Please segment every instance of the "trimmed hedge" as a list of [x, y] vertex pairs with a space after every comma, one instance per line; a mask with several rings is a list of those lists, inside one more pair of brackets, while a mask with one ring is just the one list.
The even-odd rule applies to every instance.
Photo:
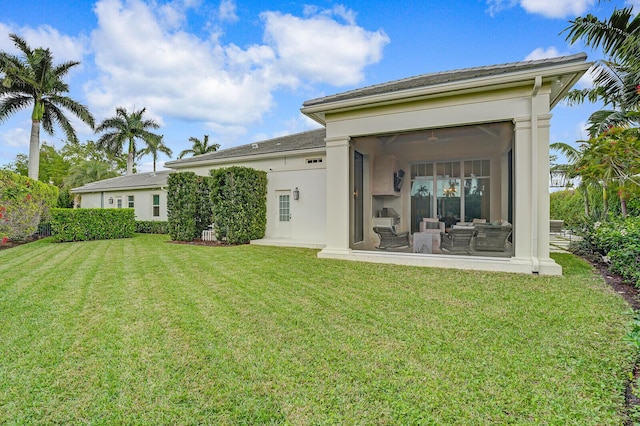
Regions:
[[23, 241], [35, 233], [38, 228], [38, 224], [49, 219], [49, 210], [56, 206], [58, 195], [58, 188], [13, 172], [5, 170], [0, 170], [0, 240]]
[[168, 221], [135, 221], [135, 233], [161, 234], [168, 234]]
[[199, 176], [192, 172], [170, 173], [168, 180], [167, 206], [168, 216], [168, 225], [167, 230], [172, 240], [183, 241], [192, 241], [200, 236], [203, 230], [207, 228], [212, 222], [211, 207], [209, 193], [209, 178], [205, 176]]
[[263, 238], [266, 231], [266, 208], [267, 176], [266, 172], [244, 167], [234, 167], [211, 170], [211, 194], [213, 221], [215, 225], [216, 237], [220, 240], [225, 240], [230, 244], [244, 244], [253, 239]]
[[135, 216], [134, 209], [97, 209], [51, 209], [51, 223], [53, 236], [53, 240], [57, 242], [63, 242], [126, 238], [133, 237], [135, 229]]

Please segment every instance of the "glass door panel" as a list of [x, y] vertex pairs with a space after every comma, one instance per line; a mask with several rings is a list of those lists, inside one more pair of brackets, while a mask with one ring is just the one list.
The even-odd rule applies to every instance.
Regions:
[[433, 208], [434, 180], [433, 179], [433, 163], [418, 163], [411, 165], [411, 231], [412, 233], [419, 232], [419, 224], [423, 218], [436, 217]]

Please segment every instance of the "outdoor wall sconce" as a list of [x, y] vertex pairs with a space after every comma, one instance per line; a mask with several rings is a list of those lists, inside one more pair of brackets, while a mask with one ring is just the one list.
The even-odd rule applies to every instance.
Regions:
[[109, 197], [108, 202], [109, 204], [113, 204], [113, 197]]
[[299, 200], [300, 193], [298, 187], [296, 187], [293, 192], [293, 199], [295, 200]]

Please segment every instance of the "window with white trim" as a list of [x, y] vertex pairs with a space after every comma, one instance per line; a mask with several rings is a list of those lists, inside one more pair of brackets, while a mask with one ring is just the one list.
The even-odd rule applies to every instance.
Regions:
[[158, 194], [153, 194], [152, 197], [152, 202], [153, 200], [152, 207], [152, 216], [155, 217], [159, 217], [160, 215], [160, 195]]

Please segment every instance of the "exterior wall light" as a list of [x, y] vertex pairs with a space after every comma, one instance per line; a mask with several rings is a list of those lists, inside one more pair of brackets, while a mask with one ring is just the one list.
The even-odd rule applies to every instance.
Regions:
[[113, 197], [109, 197], [108, 202], [109, 204], [113, 204]]
[[293, 199], [295, 200], [299, 200], [300, 192], [298, 188], [299, 187], [296, 187], [293, 192]]

